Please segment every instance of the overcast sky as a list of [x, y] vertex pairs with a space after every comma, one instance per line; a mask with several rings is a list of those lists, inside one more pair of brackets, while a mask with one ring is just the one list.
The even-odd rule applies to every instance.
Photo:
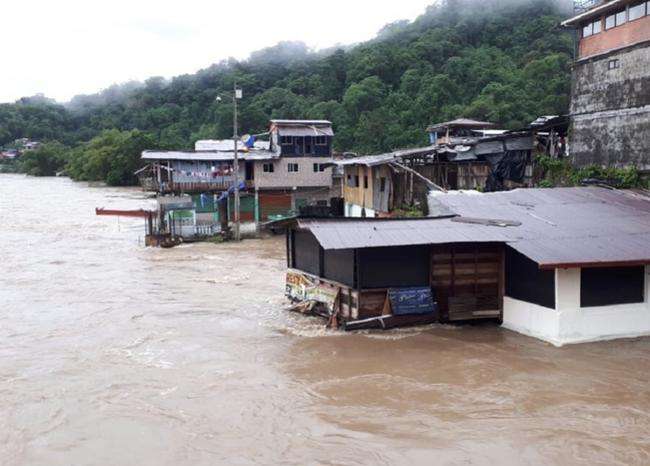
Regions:
[[243, 60], [251, 52], [284, 40], [301, 40], [311, 47], [323, 48], [338, 44], [347, 44], [370, 39], [384, 25], [399, 19], [414, 19], [436, 0], [367, 1], [339, 0], [316, 2], [305, 0], [247, 1], [149, 0], [3, 0], [0, 30], [0, 102], [14, 101], [20, 97], [41, 93], [61, 101], [66, 101], [76, 94], [95, 92], [112, 84], [158, 76], [172, 77], [179, 74], [192, 73], [224, 58], [233, 57]]

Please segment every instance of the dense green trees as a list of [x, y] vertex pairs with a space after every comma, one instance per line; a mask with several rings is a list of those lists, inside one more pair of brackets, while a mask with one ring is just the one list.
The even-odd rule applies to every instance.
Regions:
[[68, 152], [69, 148], [58, 142], [50, 142], [42, 145], [37, 149], [26, 152], [18, 161], [18, 169], [23, 172], [33, 176], [53, 176], [64, 169], [67, 162]]
[[[566, 113], [568, 106], [572, 36], [558, 27], [565, 12], [559, 8], [560, 0], [442, 0], [429, 7], [424, 14], [411, 23], [400, 21], [387, 26], [372, 40], [354, 47], [313, 53], [302, 44], [287, 42], [253, 53], [248, 61], [227, 60], [191, 75], [179, 76], [168, 81], [160, 78], [112, 87], [96, 95], [75, 97], [65, 108], [50, 102], [28, 100], [0, 106], [0, 145], [22, 136], [45, 140], [57, 140], [70, 145], [84, 144], [71, 155], [71, 174], [79, 178], [127, 182], [129, 175], [115, 165], [108, 167], [110, 156], [131, 167], [136, 166], [131, 157], [104, 150], [98, 140], [121, 146], [118, 135], [138, 129], [138, 143], [162, 147], [191, 148], [197, 138], [229, 137], [232, 133], [232, 107], [227, 98], [217, 104], [216, 96], [231, 89], [235, 81], [245, 91], [240, 110], [241, 132], [264, 132], [269, 118], [325, 118], [334, 121], [336, 150], [370, 153], [426, 143], [425, 128], [428, 124], [464, 116], [492, 120], [512, 129], [523, 125], [540, 115]], [[85, 153], [89, 160], [78, 159]]]
[[133, 173], [142, 166], [140, 157], [143, 150], [158, 148], [159, 144], [153, 135], [137, 130], [128, 131], [106, 130], [86, 143], [80, 145], [70, 152], [70, 156], [67, 166], [67, 174], [76, 180], [95, 181], [104, 181], [110, 185], [128, 185], [136, 183], [136, 179]]

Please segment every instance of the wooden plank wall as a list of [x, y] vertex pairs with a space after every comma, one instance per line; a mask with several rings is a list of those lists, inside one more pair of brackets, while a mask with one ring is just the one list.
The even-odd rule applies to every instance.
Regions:
[[450, 321], [500, 317], [503, 306], [503, 253], [502, 246], [496, 245], [450, 245], [433, 247], [431, 261], [431, 284], [437, 300], [442, 318]]

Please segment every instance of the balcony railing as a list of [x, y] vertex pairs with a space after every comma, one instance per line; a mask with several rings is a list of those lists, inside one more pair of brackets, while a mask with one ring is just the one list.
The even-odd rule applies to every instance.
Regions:
[[[143, 187], [151, 189], [164, 194], [181, 192], [185, 193], [196, 192], [218, 192], [227, 190], [232, 186], [232, 182], [218, 180], [212, 181], [190, 182], [163, 182], [159, 183], [152, 179], [149, 183], [143, 183]], [[253, 188], [254, 184], [252, 180], [244, 180], [244, 182], [246, 189]]]

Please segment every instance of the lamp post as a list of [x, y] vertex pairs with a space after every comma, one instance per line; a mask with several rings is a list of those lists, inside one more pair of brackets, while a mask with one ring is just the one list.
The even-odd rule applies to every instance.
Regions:
[[[240, 241], [240, 203], [239, 180], [238, 140], [237, 105], [237, 100], [242, 98], [242, 89], [237, 89], [236, 82], [233, 85], [232, 99], [233, 101], [233, 134], [234, 154], [233, 167], [234, 175], [233, 179], [234, 203], [234, 241]], [[217, 96], [217, 101], [221, 100], [221, 96]]]

